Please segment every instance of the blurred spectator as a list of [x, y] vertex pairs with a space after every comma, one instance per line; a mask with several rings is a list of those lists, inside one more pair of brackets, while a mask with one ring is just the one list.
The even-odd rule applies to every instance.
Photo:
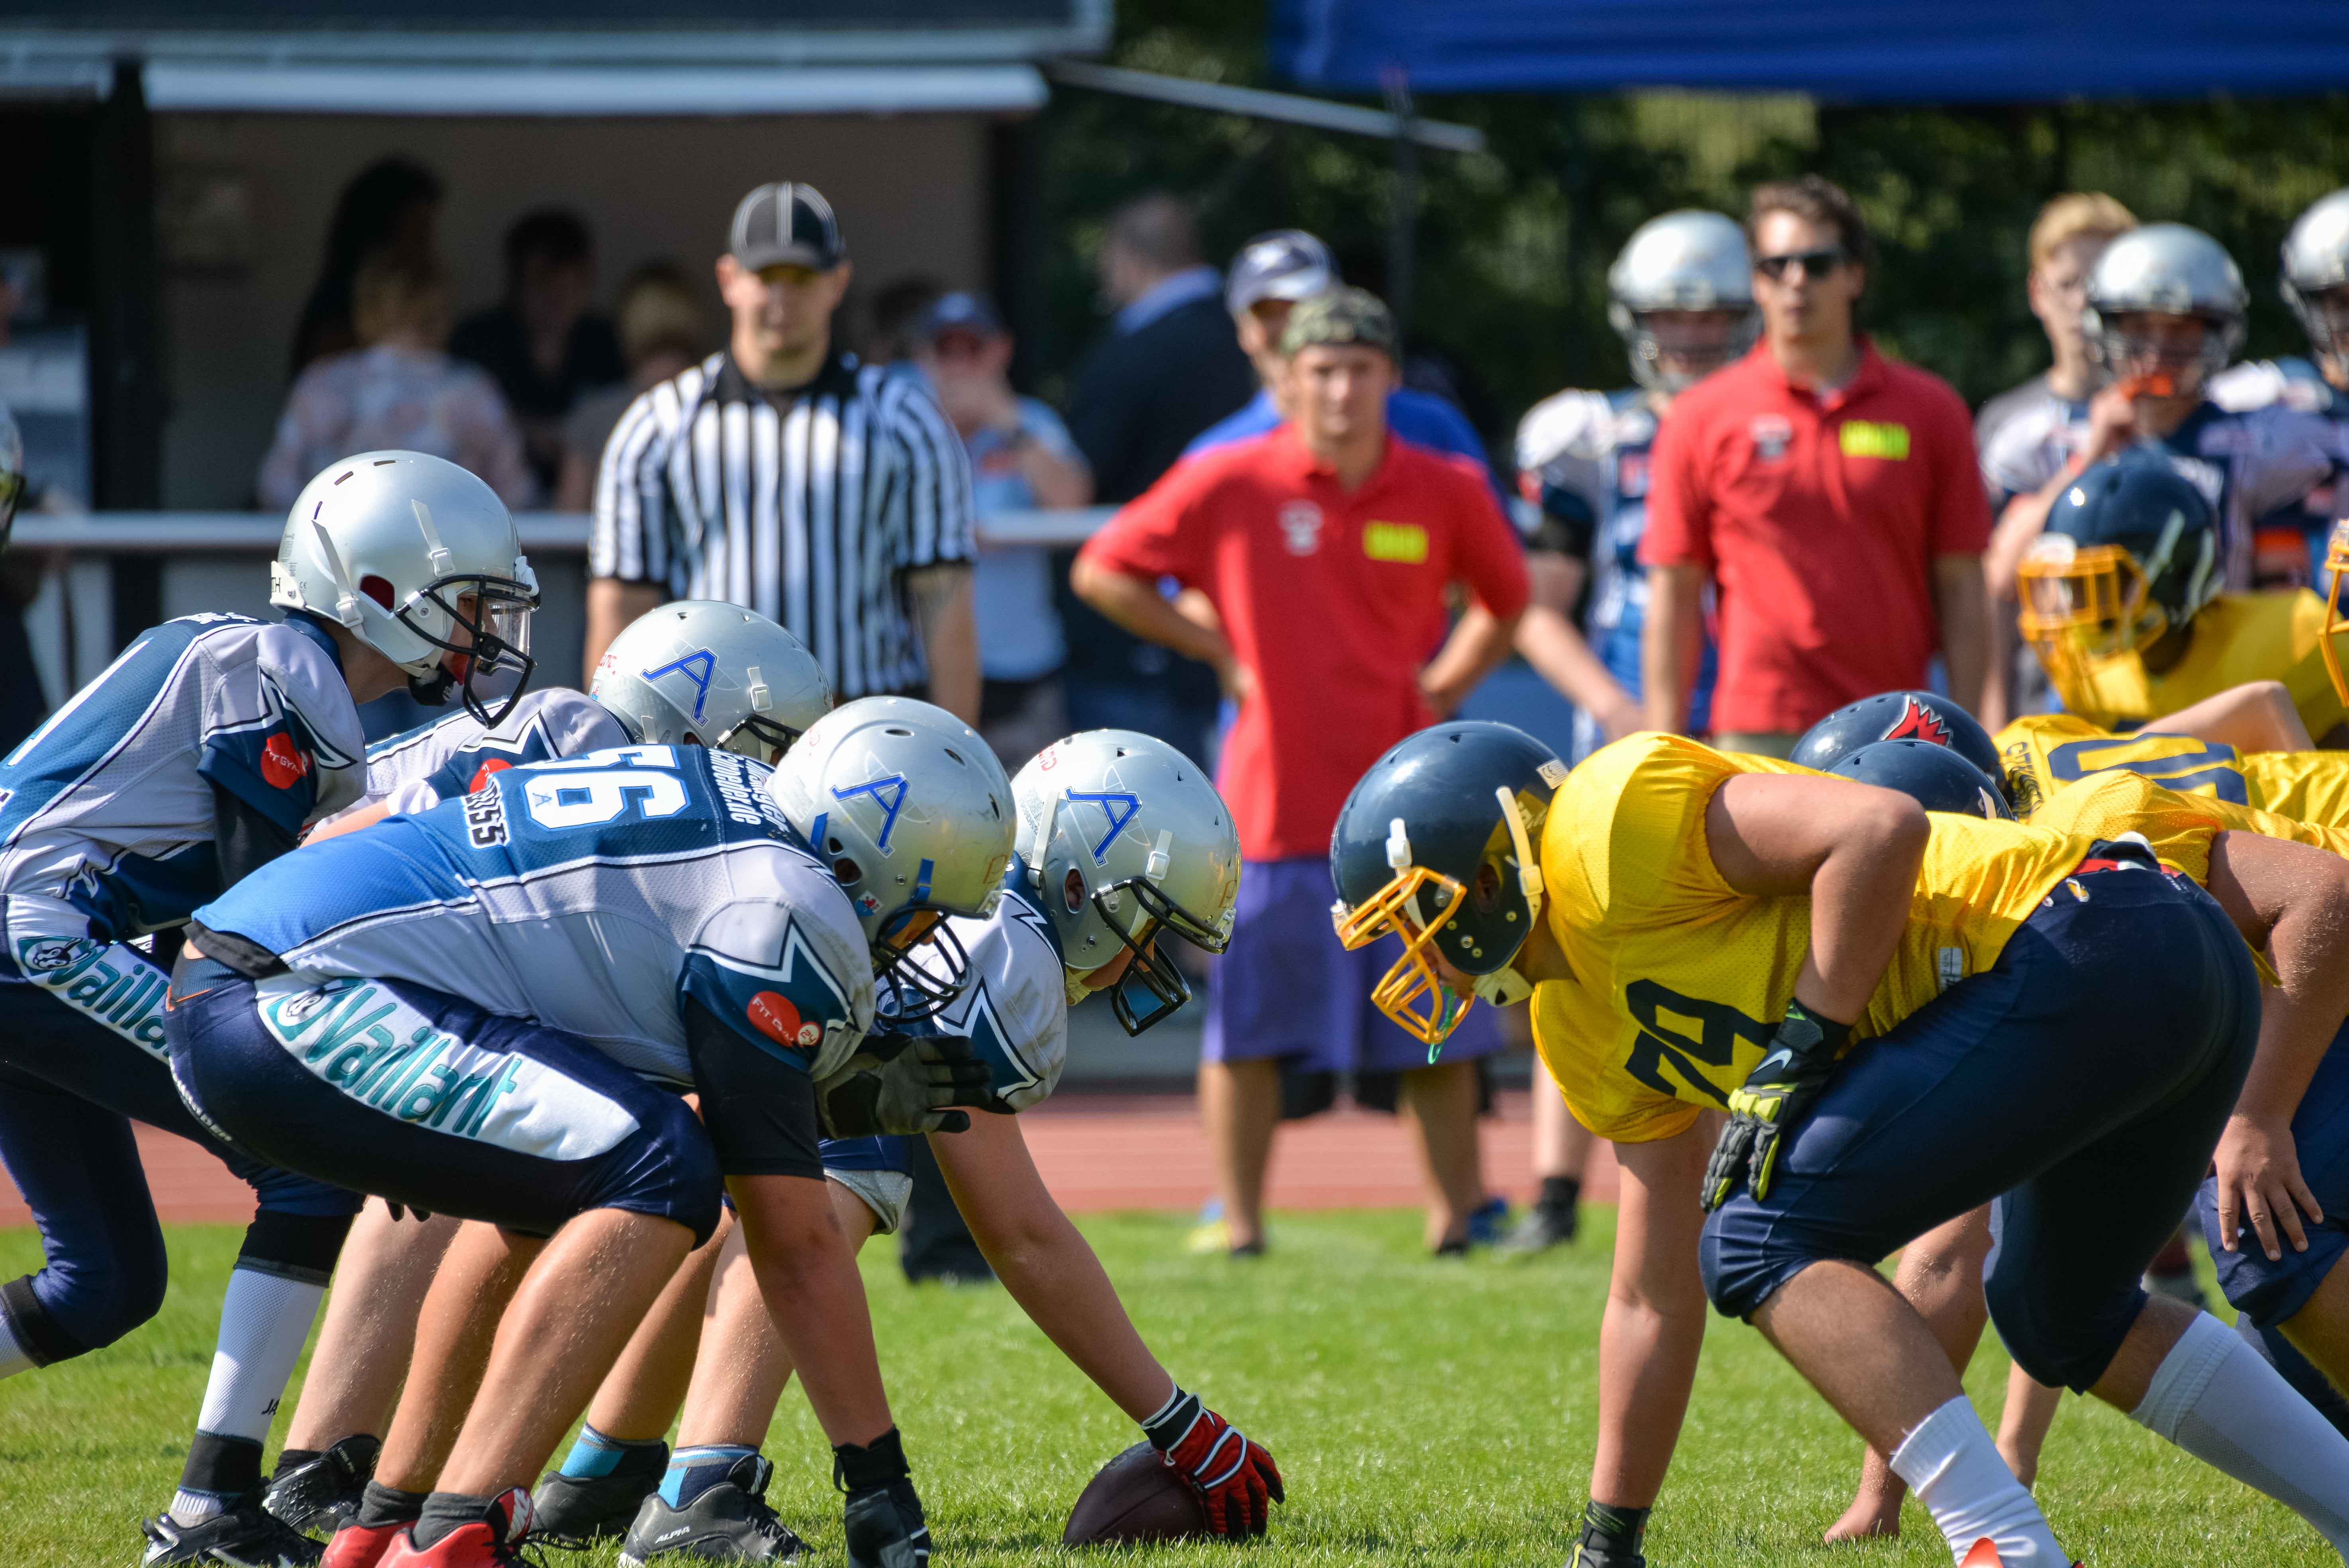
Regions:
[[568, 209], [548, 208], [528, 212], [510, 228], [504, 241], [505, 297], [500, 304], [463, 319], [450, 338], [450, 353], [484, 367], [498, 383], [523, 432], [526, 453], [542, 486], [554, 487], [563, 457], [563, 421], [585, 393], [622, 382], [626, 373], [611, 321], [590, 312], [595, 284], [592, 238], [584, 220]]
[[1642, 659], [1648, 723], [1658, 729], [1682, 729], [1702, 637], [1702, 592], [1709, 580], [1716, 591], [1720, 670], [1712, 718], [1722, 748], [1783, 757], [1809, 725], [1843, 704], [1886, 689], [1923, 686], [1938, 648], [1951, 695], [1971, 709], [1982, 703], [1987, 625], [1982, 559], [1992, 524], [1974, 456], [1971, 415], [1951, 387], [1924, 371], [1884, 360], [1854, 325], [1870, 257], [1868, 233], [1847, 194], [1823, 177], [1808, 176], [1756, 189], [1746, 224], [1764, 337], [1751, 353], [1682, 394], [1656, 438], [1642, 561], [1651, 571]]
[[[1088, 352], [1070, 378], [1070, 431], [1092, 469], [1097, 500], [1121, 505], [1148, 490], [1202, 430], [1246, 404], [1256, 389], [1256, 377], [1223, 311], [1219, 277], [1204, 261], [1195, 218], [1189, 205], [1164, 191], [1137, 198], [1113, 213], [1094, 263], [1102, 294], [1115, 308], [1109, 333]], [[1061, 604], [1071, 650], [1065, 690], [1072, 724], [1079, 728], [1122, 725], [1155, 734], [1204, 762], [1216, 719], [1217, 695], [1214, 672], [1124, 634], [1061, 587]], [[1056, 560], [1063, 585], [1068, 556]]]
[[[2013, 498], [1988, 470], [1987, 459], [2001, 429], [2018, 416], [2033, 428], [2085, 426], [2097, 373], [2081, 323], [2089, 273], [2109, 242], [2137, 225], [2133, 214], [2115, 198], [2101, 192], [2066, 192], [2044, 204], [2029, 232], [2028, 299], [2050, 343], [2053, 363], [2047, 371], [1987, 401], [1975, 418], [1975, 438], [1994, 515]], [[2015, 631], [2015, 605], [2011, 594], [1992, 593], [1991, 597], [1992, 669], [1980, 717], [1993, 731], [2016, 714], [2044, 707], [2044, 676]]]
[[649, 387], [673, 377], [703, 357], [709, 347], [708, 328], [698, 296], [679, 267], [669, 262], [656, 262], [638, 267], [621, 286], [615, 317], [622, 358], [628, 368], [626, 383], [584, 396], [564, 424], [564, 453], [554, 500], [555, 511], [584, 511], [592, 505], [596, 472], [609, 434], [634, 398]]
[[[8, 754], [40, 724], [47, 707], [22, 613], [38, 593], [40, 575], [23, 556], [10, 557], [5, 553], [16, 513], [35, 508], [20, 432], [5, 403], [0, 403], [0, 757]], [[9, 290], [0, 281], [0, 345], [5, 344], [8, 329]]]
[[947, 291], [942, 284], [928, 275], [916, 274], [897, 279], [881, 288], [874, 296], [871, 310], [871, 332], [863, 355], [868, 363], [889, 366], [910, 361], [915, 354], [915, 330], [923, 316]]
[[[1283, 419], [1279, 380], [1287, 362], [1278, 347], [1288, 316], [1298, 302], [1337, 286], [1340, 281], [1330, 251], [1319, 239], [1300, 230], [1284, 230], [1262, 234], [1248, 242], [1231, 265], [1223, 294], [1240, 346], [1255, 368], [1261, 387], [1255, 397], [1241, 409], [1208, 428], [1184, 449], [1184, 457], [1271, 430]], [[1454, 404], [1429, 393], [1399, 386], [1390, 394], [1386, 413], [1388, 428], [1400, 438], [1472, 459], [1490, 475], [1489, 459], [1481, 438]]]
[[[1465, 1250], [1475, 1217], [1487, 1212], [1478, 1158], [1476, 1059], [1502, 1047], [1489, 1010], [1475, 1013], [1447, 1040], [1443, 1063], [1366, 1001], [1392, 952], [1345, 953], [1329, 921], [1330, 832], [1348, 789], [1388, 746], [1452, 710], [1504, 656], [1528, 592], [1520, 552], [1488, 489], [1454, 460], [1389, 437], [1384, 414], [1399, 349], [1392, 317], [1374, 295], [1340, 288], [1300, 304], [1285, 327], [1289, 419], [1271, 432], [1183, 462], [1085, 546], [1075, 573], [1077, 591], [1124, 625], [1213, 667], [1240, 707], [1219, 769], [1246, 857], [1231, 950], [1214, 966], [1203, 1041], [1199, 1096], [1217, 1170], [1223, 1227], [1202, 1240], [1245, 1253], [1263, 1247], [1261, 1204], [1286, 1058], [1328, 1072], [1399, 1071], [1429, 1176], [1428, 1243], [1439, 1251]], [[1202, 625], [1163, 597], [1162, 577], [1206, 593], [1219, 624]], [[1474, 603], [1444, 639], [1452, 590], [1465, 586]]]
[[1091, 474], [1059, 417], [1042, 402], [1015, 394], [1007, 377], [1015, 345], [989, 302], [970, 293], [953, 293], [939, 298], [908, 331], [912, 354], [969, 453], [981, 542], [974, 563], [973, 590], [983, 682], [979, 729], [1009, 770], [1014, 770], [1069, 728], [1060, 680], [1067, 648], [1054, 599], [1049, 552], [1041, 546], [988, 545], [983, 537], [990, 516], [1009, 511], [1085, 506], [1092, 498]]
[[450, 290], [447, 273], [438, 263], [386, 252], [363, 265], [352, 287], [353, 318], [361, 347], [319, 360], [296, 378], [257, 480], [261, 500], [268, 509], [287, 508], [318, 469], [355, 452], [386, 449], [420, 450], [452, 460], [483, 479], [513, 509], [532, 505], [539, 493], [517, 429], [493, 381], [479, 367], [454, 359], [442, 351], [449, 327]]
[[329, 225], [321, 271], [298, 320], [290, 368], [297, 376], [316, 359], [357, 347], [360, 342], [354, 321], [352, 286], [363, 263], [379, 252], [422, 263], [437, 255], [437, 225], [443, 188], [438, 177], [417, 161], [398, 156], [382, 159], [363, 170], [343, 191]]

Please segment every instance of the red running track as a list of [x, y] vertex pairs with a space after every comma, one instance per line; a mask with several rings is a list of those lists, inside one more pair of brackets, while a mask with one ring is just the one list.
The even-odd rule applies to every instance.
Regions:
[[[1211, 1164], [1201, 1124], [1189, 1096], [1071, 1094], [1050, 1101], [1021, 1115], [1027, 1140], [1048, 1185], [1069, 1212], [1195, 1209], [1212, 1193]], [[1282, 1127], [1274, 1154], [1268, 1201], [1276, 1208], [1324, 1209], [1416, 1206], [1424, 1201], [1409, 1125], [1395, 1118], [1347, 1108]], [[185, 1140], [141, 1127], [138, 1137], [161, 1218], [167, 1222], [243, 1222], [252, 1216], [251, 1192], [206, 1151]], [[1489, 1189], [1519, 1201], [1531, 1195], [1529, 1103], [1524, 1094], [1507, 1094], [1484, 1126], [1483, 1161]], [[1610, 1202], [1616, 1194], [1616, 1171], [1608, 1144], [1597, 1149], [1586, 1196]], [[0, 1226], [26, 1226], [31, 1216], [12, 1184], [0, 1184]]]

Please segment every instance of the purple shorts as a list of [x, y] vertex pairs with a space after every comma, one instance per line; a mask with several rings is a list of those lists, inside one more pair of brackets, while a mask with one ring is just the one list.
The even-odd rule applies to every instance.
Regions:
[[[1335, 896], [1326, 858], [1244, 861], [1232, 941], [1226, 954], [1212, 962], [1206, 989], [1201, 1058], [1211, 1063], [1294, 1057], [1301, 1070], [1332, 1072], [1396, 1071], [1428, 1066], [1428, 1047], [1382, 1015], [1370, 1001], [1371, 991], [1402, 951], [1399, 939], [1390, 936], [1366, 949], [1347, 953], [1336, 937], [1330, 913]], [[1444, 1043], [1440, 1060], [1450, 1063], [1489, 1055], [1505, 1048], [1489, 1007], [1479, 1004]]]

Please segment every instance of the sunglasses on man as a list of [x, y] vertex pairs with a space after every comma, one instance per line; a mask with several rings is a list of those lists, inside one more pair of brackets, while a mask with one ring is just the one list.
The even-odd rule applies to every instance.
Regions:
[[1811, 279], [1822, 279], [1831, 274], [1846, 262], [1846, 254], [1838, 248], [1826, 248], [1809, 252], [1785, 253], [1757, 258], [1754, 263], [1757, 270], [1774, 282], [1782, 281], [1791, 267], [1800, 265], [1806, 277]]

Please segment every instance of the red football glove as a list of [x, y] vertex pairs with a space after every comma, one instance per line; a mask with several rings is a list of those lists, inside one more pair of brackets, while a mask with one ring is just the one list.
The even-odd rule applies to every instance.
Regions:
[[1232, 1537], [1263, 1535], [1268, 1526], [1270, 1502], [1285, 1501], [1284, 1484], [1271, 1455], [1179, 1387], [1160, 1414], [1144, 1424], [1144, 1430], [1165, 1461], [1201, 1499], [1209, 1529], [1218, 1535]]

